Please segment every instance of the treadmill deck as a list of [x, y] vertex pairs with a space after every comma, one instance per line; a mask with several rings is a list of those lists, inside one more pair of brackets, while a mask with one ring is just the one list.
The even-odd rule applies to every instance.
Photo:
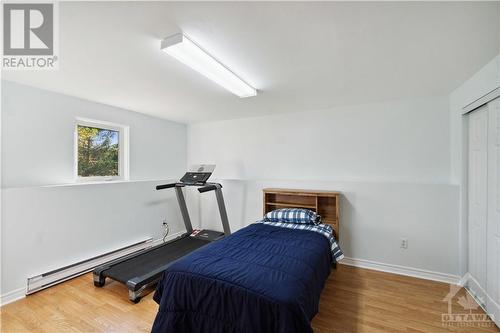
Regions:
[[201, 247], [210, 243], [209, 241], [187, 236], [181, 238], [150, 249], [146, 252], [126, 260], [110, 267], [102, 272], [104, 276], [109, 277], [117, 281], [124, 283], [132, 279], [146, 275], [154, 271], [162, 271], [168, 267], [172, 262], [184, 256]]

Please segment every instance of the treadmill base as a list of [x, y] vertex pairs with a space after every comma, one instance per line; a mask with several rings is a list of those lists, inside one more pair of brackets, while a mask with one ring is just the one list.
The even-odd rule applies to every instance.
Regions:
[[103, 287], [105, 284], [105, 279], [107, 279], [99, 274], [95, 274], [94, 272], [93, 277], [94, 286], [99, 287]]
[[[158, 283], [158, 281], [155, 281], [142, 286], [137, 290], [135, 290], [131, 289], [131, 286], [127, 286], [128, 290], [129, 300], [137, 304], [142, 298], [145, 294], [144, 291], [149, 288]], [[102, 276], [99, 274], [94, 273], [93, 278], [94, 286], [100, 288], [104, 287], [105, 283], [106, 277]]]
[[186, 234], [180, 237], [166, 243], [149, 248], [102, 265], [94, 269], [93, 274], [94, 287], [103, 287], [107, 278], [125, 284], [128, 290], [129, 300], [134, 303], [138, 303], [142, 297], [152, 291], [152, 287], [157, 284], [166, 268], [178, 259], [201, 247], [210, 243], [210, 237], [206, 239], [190, 236]]
[[147, 286], [145, 286], [139, 290], [136, 291], [128, 290], [129, 300], [133, 302], [133, 303], [137, 303], [141, 300], [142, 296], [141, 297], [142, 292], [145, 288]]

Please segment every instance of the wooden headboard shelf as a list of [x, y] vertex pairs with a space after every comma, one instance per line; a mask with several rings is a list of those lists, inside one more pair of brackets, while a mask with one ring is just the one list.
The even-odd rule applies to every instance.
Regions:
[[339, 238], [340, 220], [339, 202], [340, 194], [341, 193], [333, 191], [311, 190], [288, 189], [276, 188], [266, 188], [262, 190], [264, 194], [263, 199], [263, 213], [265, 214], [270, 211], [282, 208], [304, 208], [312, 210], [321, 215], [323, 223], [331, 225], [337, 239]]

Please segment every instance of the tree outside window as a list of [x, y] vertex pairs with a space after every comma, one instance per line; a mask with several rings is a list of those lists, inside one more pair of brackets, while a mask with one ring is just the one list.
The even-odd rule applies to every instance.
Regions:
[[120, 175], [120, 163], [119, 159], [120, 153], [119, 137], [120, 135], [119, 131], [82, 125], [77, 125], [78, 143], [77, 151], [78, 157], [78, 177], [111, 177]]

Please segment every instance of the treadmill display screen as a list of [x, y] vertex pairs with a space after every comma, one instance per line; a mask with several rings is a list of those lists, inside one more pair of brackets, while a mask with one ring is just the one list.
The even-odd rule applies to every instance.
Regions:
[[187, 172], [180, 180], [181, 182], [189, 185], [189, 184], [193, 185], [194, 184], [203, 184], [208, 180], [211, 175], [211, 173], [203, 173]]
[[215, 165], [200, 164], [198, 165], [194, 165], [190, 166], [188, 172], [182, 177], [180, 181], [185, 184], [190, 185], [198, 185], [206, 183], [210, 177], [215, 168]]

